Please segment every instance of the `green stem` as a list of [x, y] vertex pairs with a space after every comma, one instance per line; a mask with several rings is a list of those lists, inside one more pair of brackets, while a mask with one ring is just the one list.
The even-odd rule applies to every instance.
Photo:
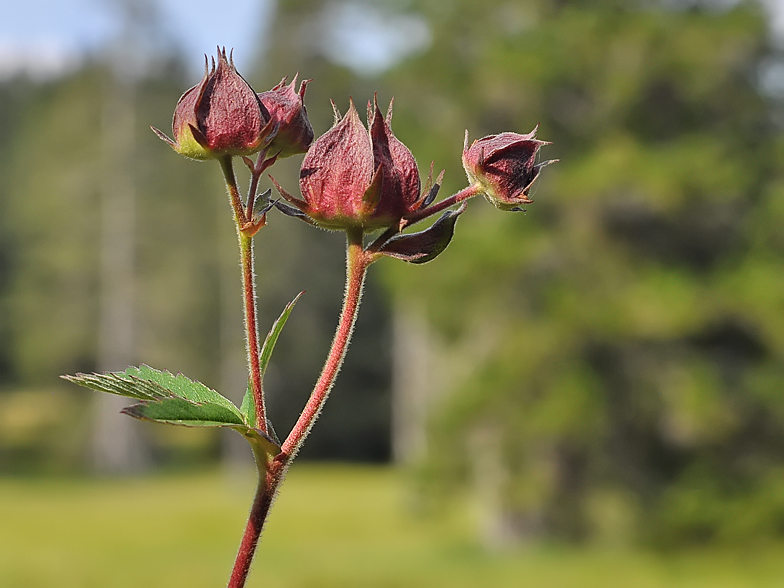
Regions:
[[235, 221], [239, 228], [243, 226], [249, 221], [246, 217], [233, 168], [232, 156], [227, 155], [220, 158], [219, 160], [229, 194], [230, 202], [234, 211]]

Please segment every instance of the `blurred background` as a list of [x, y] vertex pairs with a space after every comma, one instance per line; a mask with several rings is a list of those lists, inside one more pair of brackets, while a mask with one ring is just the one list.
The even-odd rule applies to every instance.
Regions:
[[[542, 586], [780, 586], [784, 580], [784, 116], [784, 3], [722, 0], [241, 0], [222, 7], [202, 0], [51, 0], [6, 6], [0, 25], [0, 513], [0, 585], [36, 586], [219, 585], [228, 569], [251, 494], [250, 454], [237, 436], [139, 423], [118, 414], [122, 404], [57, 380], [62, 373], [119, 369], [142, 362], [198, 379], [239, 402], [246, 383], [236, 238], [218, 166], [183, 159], [152, 135], [149, 124], [168, 131], [177, 97], [200, 79], [204, 56], [219, 44], [234, 48], [236, 65], [258, 92], [286, 77], [312, 78], [305, 101], [317, 135], [332, 124], [331, 98], [344, 113], [350, 95], [360, 106], [376, 92], [383, 106], [395, 96], [394, 132], [417, 156], [421, 172], [446, 170], [442, 196], [465, 187], [460, 160], [465, 128], [472, 139], [503, 131], [529, 132], [538, 123], [544, 158], [562, 160], [544, 171], [527, 212], [502, 213], [483, 201], [472, 201], [446, 254], [424, 267], [386, 259], [372, 268], [354, 342], [339, 381], [283, 492], [259, 555], [254, 586], [271, 577], [281, 586], [520, 586], [522, 575]], [[283, 437], [304, 405], [334, 332], [343, 286], [343, 238], [274, 213], [256, 240], [261, 324], [265, 330], [292, 297], [306, 289], [276, 349], [267, 377], [271, 418]], [[300, 157], [277, 164], [275, 178], [295, 192]], [[184, 534], [162, 534], [144, 551], [155, 524]], [[307, 573], [295, 562], [310, 548], [314, 567]], [[131, 519], [112, 518], [130, 506], [137, 512]]]

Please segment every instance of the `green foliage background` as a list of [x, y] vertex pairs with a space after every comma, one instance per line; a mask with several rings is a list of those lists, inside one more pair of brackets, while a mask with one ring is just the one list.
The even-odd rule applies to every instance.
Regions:
[[[428, 457], [419, 477], [431, 497], [469, 483], [478, 461], [494, 459], [504, 473], [497, 489], [503, 521], [512, 534], [582, 539], [602, 536], [614, 516], [636, 537], [662, 545], [711, 541], [762, 541], [784, 535], [784, 195], [780, 99], [763, 90], [764, 73], [782, 58], [771, 41], [763, 11], [752, 1], [723, 8], [711, 2], [438, 0], [367, 2], [368, 10], [422, 15], [433, 34], [430, 47], [381, 74], [360, 76], [329, 61], [313, 42], [329, 21], [320, 17], [328, 4], [317, 0], [281, 1], [257, 71], [246, 76], [260, 90], [295, 72], [313, 80], [306, 99], [317, 134], [330, 125], [329, 97], [344, 111], [350, 94], [360, 106], [377, 90], [382, 104], [395, 95], [394, 131], [412, 150], [424, 171], [431, 159], [446, 170], [445, 195], [465, 185], [459, 161], [465, 127], [473, 138], [506, 130], [526, 132], [539, 123], [539, 137], [553, 142], [542, 155], [562, 162], [545, 170], [527, 214], [500, 213], [484, 202], [472, 202], [447, 253], [421, 269], [387, 259], [374, 270], [347, 368], [306, 449], [310, 456], [384, 460], [389, 454], [390, 304], [425, 308], [430, 327], [452, 349], [473, 338], [487, 343], [467, 361], [475, 367], [443, 395], [431, 414]], [[94, 370], [97, 346], [100, 113], [108, 73], [99, 62], [44, 86], [13, 79], [0, 86], [0, 378], [7, 391], [49, 388], [60, 373]], [[147, 123], [166, 129], [174, 101], [189, 83], [175, 59], [139, 83], [137, 152], [132, 163], [139, 200], [137, 280], [140, 360], [214, 385], [220, 377], [221, 316], [241, 309], [231, 266], [234, 245], [230, 217], [216, 168], [175, 157], [146, 128]], [[299, 290], [306, 289], [269, 365], [270, 407], [278, 432], [287, 430], [302, 405], [331, 337], [342, 287], [342, 238], [274, 215], [258, 238], [261, 315], [272, 319]], [[0, 450], [7, 468], [33, 456], [44, 464], [52, 453], [23, 444]], [[297, 160], [276, 166], [275, 177], [290, 189], [296, 185]], [[71, 466], [79, 463], [84, 439], [68, 446]]]
[[563, 160], [544, 172], [538, 195], [527, 216], [500, 215], [489, 209], [468, 211], [447, 260], [433, 266], [425, 279], [391, 266], [388, 283], [401, 297], [425, 296], [433, 322], [457, 339], [479, 321], [497, 333], [473, 375], [463, 382], [435, 416], [432, 466], [441, 482], [461, 473], [470, 461], [472, 432], [491, 430], [507, 474], [501, 492], [509, 523], [517, 533], [549, 533], [574, 538], [594, 536], [602, 526], [602, 513], [591, 506], [604, 498], [625, 505], [640, 535], [668, 545], [683, 541], [742, 540], [781, 533], [784, 521], [782, 475], [782, 315], [781, 179], [778, 104], [760, 91], [760, 74], [765, 61], [775, 59], [760, 10], [751, 3], [723, 11], [693, 5], [680, 10], [645, 3], [425, 2], [418, 5], [433, 25], [433, 49], [389, 77], [399, 99], [398, 117], [417, 127], [429, 154], [448, 158], [431, 140], [457, 134], [456, 120], [464, 120], [473, 137], [510, 128], [525, 132], [539, 122], [541, 138], [554, 141], [544, 156]]

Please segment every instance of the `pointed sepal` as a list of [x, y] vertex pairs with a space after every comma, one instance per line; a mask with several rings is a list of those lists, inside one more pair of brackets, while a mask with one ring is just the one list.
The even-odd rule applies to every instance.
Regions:
[[378, 253], [416, 264], [422, 264], [433, 260], [447, 248], [454, 234], [454, 228], [458, 218], [464, 211], [466, 207], [465, 203], [457, 210], [445, 212], [430, 228], [420, 232], [396, 236], [388, 241], [379, 249]]

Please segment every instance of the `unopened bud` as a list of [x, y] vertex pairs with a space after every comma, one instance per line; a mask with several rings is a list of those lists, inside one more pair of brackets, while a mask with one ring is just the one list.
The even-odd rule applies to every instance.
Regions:
[[535, 139], [536, 129], [525, 135], [509, 132], [487, 136], [473, 142], [469, 148], [467, 131], [462, 159], [464, 168], [471, 183], [481, 186], [487, 199], [498, 208], [504, 210], [519, 210], [522, 205], [533, 202], [529, 197], [530, 188], [537, 177], [541, 168], [558, 160], [551, 160], [536, 164], [536, 158], [539, 148], [550, 143]]
[[269, 152], [281, 158], [307, 152], [314, 138], [314, 132], [308, 118], [304, 102], [304, 96], [309, 80], [305, 80], [301, 83], [298, 91], [295, 90], [297, 79], [296, 75], [289, 86], [285, 84], [286, 77], [276, 86], [270, 90], [259, 94], [259, 99], [270, 115], [271, 119], [277, 130], [276, 134], [269, 146]]
[[153, 128], [156, 134], [180, 154], [195, 159], [210, 159], [226, 155], [249, 155], [261, 149], [274, 128], [269, 113], [250, 86], [237, 71], [224, 49], [218, 51], [217, 67], [214, 61], [210, 69], [205, 68], [205, 73], [200, 83], [187, 91], [180, 99], [176, 107], [172, 123], [173, 140], [157, 129]]

